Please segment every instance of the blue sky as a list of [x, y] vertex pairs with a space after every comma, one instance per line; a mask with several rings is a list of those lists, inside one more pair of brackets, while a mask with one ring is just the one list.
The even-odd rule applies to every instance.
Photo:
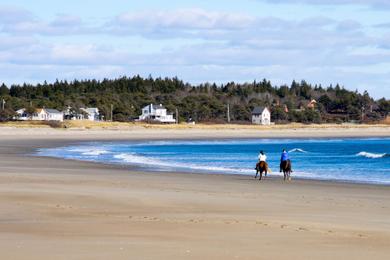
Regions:
[[58, 79], [113, 78], [125, 75], [159, 76], [178, 77], [191, 83], [210, 82], [222, 83], [231, 81], [242, 82], [268, 78], [275, 84], [289, 84], [294, 79], [325, 85], [339, 83], [349, 89], [362, 91], [367, 90], [376, 98], [385, 97], [390, 99], [390, 0], [274, 0], [154, 1], [150, 0], [138, 1], [113, 0], [109, 1], [76, 0], [60, 1], [36, 0], [1, 0], [0, 5], [0, 81], [10, 84], [27, 82], [33, 83]]

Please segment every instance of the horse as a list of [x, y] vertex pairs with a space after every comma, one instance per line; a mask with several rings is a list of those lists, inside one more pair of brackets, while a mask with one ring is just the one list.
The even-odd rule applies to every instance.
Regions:
[[256, 175], [255, 177], [256, 179], [258, 174], [260, 171], [259, 180], [263, 179], [262, 178], [263, 172], [265, 173], [265, 177], [267, 176], [268, 168], [268, 166], [266, 162], [262, 161], [256, 164]]
[[290, 160], [286, 160], [286, 161], [281, 162], [280, 167], [284, 174], [284, 181], [289, 180], [291, 180], [291, 176], [290, 175], [292, 171], [291, 169], [292, 169], [291, 161]]

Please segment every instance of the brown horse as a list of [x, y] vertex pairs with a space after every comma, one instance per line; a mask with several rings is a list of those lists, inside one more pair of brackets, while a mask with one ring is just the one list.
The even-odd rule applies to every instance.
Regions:
[[292, 170], [292, 165], [290, 160], [286, 160], [286, 161], [281, 162], [280, 167], [284, 174], [284, 181], [289, 180], [291, 180], [291, 177], [290, 176], [292, 171], [291, 168]]
[[265, 162], [261, 161], [256, 164], [256, 175], [255, 177], [256, 179], [259, 172], [260, 174], [259, 180], [263, 179], [262, 178], [263, 172], [265, 173], [265, 177], [267, 176], [268, 168], [268, 164]]

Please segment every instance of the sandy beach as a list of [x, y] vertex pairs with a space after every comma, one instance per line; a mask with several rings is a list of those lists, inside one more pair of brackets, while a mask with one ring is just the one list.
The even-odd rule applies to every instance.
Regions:
[[36, 148], [52, 147], [85, 141], [112, 140], [225, 138], [322, 137], [390, 137], [390, 128], [369, 126], [352, 128], [291, 128], [271, 129], [207, 128], [175, 129], [134, 127], [130, 129], [65, 129], [0, 127], [0, 247], [2, 259], [388, 259], [390, 252], [390, 186], [352, 184], [321, 181], [297, 180], [285, 184], [280, 178], [269, 178], [261, 182], [247, 176], [233, 176], [180, 173], [150, 173], [117, 166], [30, 156]]

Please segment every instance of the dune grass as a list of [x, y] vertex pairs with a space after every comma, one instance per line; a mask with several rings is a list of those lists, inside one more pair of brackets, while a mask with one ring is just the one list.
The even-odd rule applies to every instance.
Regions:
[[85, 120], [70, 120], [62, 122], [29, 121], [20, 121], [4, 122], [0, 123], [0, 127], [27, 128], [46, 128], [81, 129], [128, 129], [137, 128], [160, 129], [205, 129], [228, 129], [232, 130], [247, 129], [257, 129], [261, 130], [280, 129], [280, 130], [287, 129], [303, 129], [301, 128], [309, 129], [313, 128], [317, 129], [334, 128], [338, 129], [353, 128], [384, 127], [388, 127], [390, 124], [390, 118], [386, 118], [388, 119], [379, 124], [307, 124], [295, 123], [276, 125], [265, 126], [249, 124], [204, 124], [206, 123], [198, 124], [189, 124], [185, 123], [175, 124], [150, 124], [139, 122], [111, 122], [101, 121], [97, 122]]

